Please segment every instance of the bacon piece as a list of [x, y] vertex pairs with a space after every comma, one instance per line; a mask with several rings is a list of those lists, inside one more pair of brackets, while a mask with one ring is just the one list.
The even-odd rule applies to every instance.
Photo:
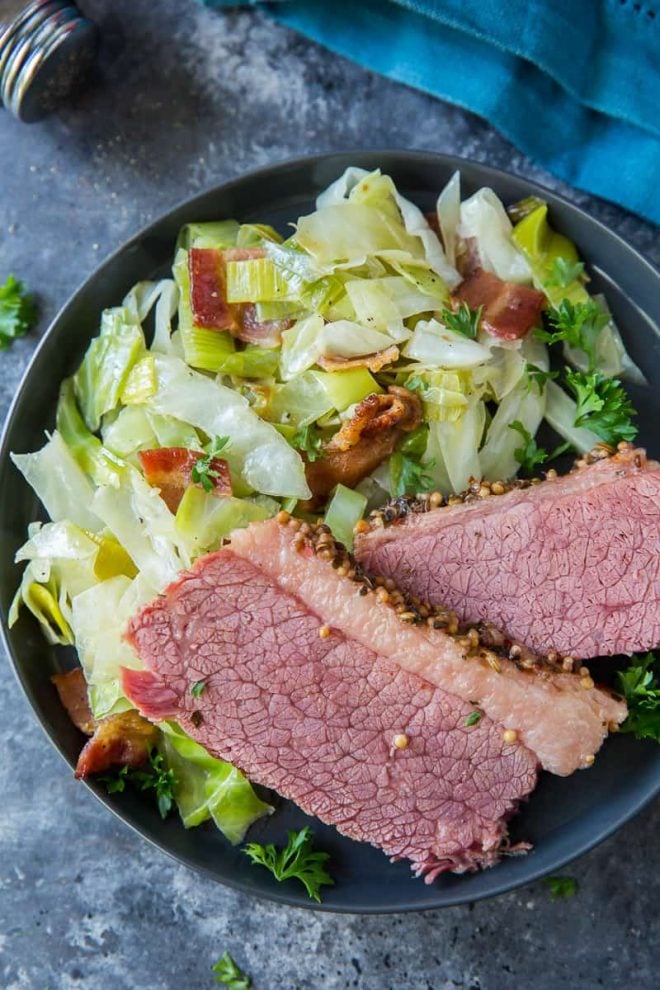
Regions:
[[358, 367], [365, 367], [373, 372], [377, 372], [387, 365], [395, 362], [399, 356], [399, 350], [396, 344], [382, 350], [369, 355], [352, 358], [328, 357], [322, 356], [318, 358], [317, 363], [325, 370], [329, 372], [340, 371]]
[[190, 281], [190, 300], [194, 323], [199, 327], [221, 331], [232, 330], [237, 327], [236, 315], [226, 299], [226, 279], [223, 252], [213, 248], [190, 248], [188, 255], [188, 262]]
[[266, 348], [278, 347], [282, 342], [282, 332], [287, 329], [293, 324], [293, 320], [277, 320], [262, 322], [258, 321], [256, 314], [256, 306], [251, 303], [238, 305], [234, 308], [238, 311], [239, 328], [233, 334], [239, 340]]
[[316, 499], [324, 497], [339, 483], [352, 488], [392, 454], [403, 432], [410, 432], [419, 426], [422, 420], [422, 409], [420, 401], [415, 394], [401, 387], [391, 386], [386, 394], [372, 393], [359, 403], [352, 418], [346, 421], [332, 439], [323, 448], [323, 456], [313, 462], [307, 463], [305, 469], [307, 481]]
[[[150, 485], [160, 489], [160, 495], [172, 513], [176, 512], [186, 490], [192, 483], [191, 473], [195, 464], [206, 455], [183, 447], [169, 447], [140, 451], [138, 456], [146, 479]], [[231, 480], [227, 463], [223, 458], [213, 457], [210, 462], [209, 480], [212, 485], [211, 493], [219, 497], [232, 494]]]
[[94, 774], [100, 773], [114, 766], [125, 766], [136, 767], [145, 763], [158, 737], [159, 728], [133, 710], [110, 716], [98, 722], [93, 735], [85, 745], [79, 756], [75, 772], [76, 779], [84, 779]]
[[546, 298], [542, 293], [528, 287], [503, 281], [490, 272], [480, 269], [469, 275], [456, 289], [454, 298], [461, 302], [465, 302], [473, 309], [483, 306], [482, 322], [484, 327], [492, 336], [508, 341], [523, 338], [538, 321]]
[[254, 247], [252, 248], [238, 247], [223, 249], [221, 253], [225, 263], [229, 261], [242, 261], [262, 258], [266, 256], [266, 252], [264, 248]]
[[82, 667], [78, 667], [68, 672], [52, 675], [51, 679], [57, 690], [61, 702], [74, 725], [83, 733], [91, 736], [94, 732], [96, 725], [89, 703], [87, 685]]

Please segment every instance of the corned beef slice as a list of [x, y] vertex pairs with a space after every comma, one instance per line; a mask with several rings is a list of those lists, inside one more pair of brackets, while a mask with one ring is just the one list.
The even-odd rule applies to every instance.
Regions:
[[542, 653], [553, 648], [580, 659], [656, 648], [660, 640], [660, 465], [630, 446], [614, 455], [537, 485], [480, 500], [421, 512], [409, 512], [386, 528], [378, 527], [357, 539], [356, 556], [369, 574], [389, 576], [405, 591], [432, 603], [440, 602], [456, 610], [462, 621], [489, 620], [515, 639]]
[[[382, 848], [392, 859], [409, 858], [415, 872], [429, 880], [448, 870], [460, 872], [494, 864], [506, 846], [506, 821], [536, 783], [537, 760], [524, 745], [504, 743], [502, 728], [484, 716], [476, 726], [465, 725], [473, 707], [373, 651], [335, 627], [325, 637], [318, 612], [228, 547], [203, 559], [131, 622], [129, 638], [148, 670], [122, 672], [125, 694], [151, 719], [174, 718], [212, 753], [237, 765], [254, 781], [268, 786], [347, 835]], [[252, 535], [264, 534], [265, 542], [291, 546], [293, 532], [273, 521]], [[363, 603], [350, 579], [339, 577], [328, 564], [292, 549], [298, 558], [321, 564], [328, 581], [347, 585], [355, 599]], [[192, 684], [204, 680], [205, 687], [200, 697], [191, 695]], [[394, 738], [406, 736], [403, 748], [398, 748]]]

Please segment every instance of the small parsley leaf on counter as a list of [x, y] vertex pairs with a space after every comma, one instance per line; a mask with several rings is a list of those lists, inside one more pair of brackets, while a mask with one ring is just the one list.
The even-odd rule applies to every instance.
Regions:
[[228, 951], [225, 951], [218, 961], [212, 967], [212, 971], [216, 982], [222, 984], [229, 990], [250, 990], [252, 983], [251, 978], [240, 969], [231, 956]]
[[576, 879], [568, 876], [553, 876], [544, 878], [543, 882], [548, 888], [550, 892], [550, 898], [553, 902], [558, 900], [572, 897], [577, 893], [579, 886]]
[[13, 275], [9, 275], [4, 284], [0, 284], [0, 350], [8, 349], [15, 340], [25, 335], [34, 323], [37, 315], [36, 305], [33, 298], [25, 292], [24, 284], [16, 279]]
[[295, 878], [303, 884], [309, 897], [320, 903], [321, 899], [319, 891], [322, 885], [334, 885], [334, 881], [327, 872], [324, 865], [329, 858], [329, 854], [325, 852], [313, 851], [313, 834], [308, 826], [297, 832], [289, 831], [287, 844], [284, 849], [277, 849], [273, 844], [263, 845], [256, 843], [248, 843], [243, 849], [244, 854], [248, 856], [253, 864], [263, 866], [271, 872], [278, 881]]

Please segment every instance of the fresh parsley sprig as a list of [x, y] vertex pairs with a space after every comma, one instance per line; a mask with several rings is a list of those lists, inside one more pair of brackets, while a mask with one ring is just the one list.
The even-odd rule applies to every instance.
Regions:
[[559, 371], [546, 371], [531, 363], [525, 362], [524, 372], [527, 377], [527, 391], [531, 390], [532, 384], [536, 385], [541, 395], [548, 381], [556, 379], [559, 375]]
[[482, 316], [483, 306], [481, 306], [476, 310], [471, 309], [467, 303], [463, 302], [455, 312], [444, 307], [440, 314], [440, 321], [447, 327], [454, 332], [470, 339], [475, 339], [477, 335], [479, 324]]
[[598, 337], [609, 321], [609, 315], [592, 300], [586, 303], [573, 304], [570, 300], [564, 298], [558, 307], [550, 308], [547, 318], [553, 329], [549, 331], [538, 328], [534, 331], [536, 337], [550, 344], [565, 341], [572, 347], [582, 350], [587, 358], [589, 371], [593, 371], [597, 365], [596, 348]]
[[225, 951], [218, 961], [212, 967], [215, 981], [224, 985], [229, 990], [250, 990], [252, 983], [251, 978], [239, 968], [227, 950]]
[[650, 739], [660, 742], [660, 653], [648, 652], [645, 656], [634, 658], [638, 661], [617, 674], [618, 685], [628, 705], [628, 716], [620, 727], [620, 731], [632, 733], [639, 739]]
[[552, 876], [544, 878], [543, 882], [548, 888], [550, 892], [550, 898], [552, 902], [562, 899], [573, 897], [577, 892], [579, 888], [578, 882], [575, 878], [568, 876]]
[[622, 440], [630, 441], [636, 437], [638, 431], [632, 420], [636, 411], [619, 380], [607, 378], [599, 372], [586, 373], [567, 369], [565, 373], [565, 382], [576, 398], [577, 404], [575, 423], [577, 427], [585, 427], [600, 436], [602, 440], [609, 444], [614, 445]]
[[174, 771], [166, 767], [162, 755], [155, 750], [150, 753], [148, 767], [142, 768], [136, 768], [125, 766], [114, 773], [100, 776], [96, 779], [105, 784], [108, 794], [123, 792], [128, 781], [141, 791], [154, 789], [160, 815], [163, 819], [167, 817], [173, 805], [174, 800], [173, 789], [176, 783]]
[[428, 429], [427, 425], [422, 425], [408, 435], [390, 457], [389, 467], [391, 492], [394, 498], [409, 494], [415, 494], [432, 489], [435, 485], [434, 479], [427, 472], [433, 465], [434, 461], [427, 461], [423, 463], [421, 459], [425, 453], [428, 440]]
[[217, 457], [222, 451], [226, 451], [230, 441], [228, 437], [216, 437], [212, 443], [209, 452], [195, 462], [191, 470], [191, 481], [195, 483], [201, 484], [202, 488], [208, 493], [212, 492], [214, 488], [214, 480], [220, 476], [218, 471], [213, 468], [213, 459]]
[[509, 428], [514, 430], [521, 435], [524, 445], [514, 450], [514, 457], [524, 470], [532, 474], [537, 466], [549, 462], [569, 450], [572, 445], [567, 442], [560, 444], [550, 452], [539, 446], [521, 421], [516, 420], [509, 424]]
[[312, 849], [313, 837], [309, 826], [297, 832], [289, 831], [287, 844], [284, 849], [278, 849], [272, 844], [262, 845], [258, 843], [248, 843], [242, 850], [250, 859], [253, 864], [262, 865], [272, 873], [279, 882], [288, 879], [297, 879], [303, 884], [309, 897], [320, 903], [320, 888], [325, 885], [334, 885], [334, 881], [326, 871], [324, 865], [329, 858], [329, 854]]
[[317, 427], [312, 424], [308, 424], [303, 427], [294, 434], [291, 442], [294, 447], [305, 453], [308, 461], [313, 462], [325, 456], [323, 448], [323, 439]]
[[36, 320], [37, 310], [33, 297], [26, 293], [24, 284], [10, 274], [4, 284], [0, 284], [0, 351], [9, 348], [14, 341], [27, 333]]

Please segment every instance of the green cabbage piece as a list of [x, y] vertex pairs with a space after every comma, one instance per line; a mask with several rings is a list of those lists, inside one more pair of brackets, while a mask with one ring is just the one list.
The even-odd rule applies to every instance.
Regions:
[[230, 440], [225, 455], [231, 467], [252, 490], [275, 496], [310, 498], [310, 491], [306, 481], [302, 459], [270, 423], [264, 422], [250, 407], [246, 399], [237, 392], [193, 371], [177, 358], [156, 355], [156, 369], [159, 383], [157, 393], [147, 402], [147, 408], [160, 414], [173, 416], [205, 432], [208, 437], [225, 436]]
[[168, 767], [174, 771], [175, 782], [173, 790], [175, 800], [185, 828], [196, 826], [211, 818], [224, 836], [234, 845], [240, 842], [251, 824], [263, 816], [272, 813], [274, 809], [258, 797], [252, 786], [242, 773], [230, 764], [215, 758], [183, 731], [175, 722], [160, 723], [162, 734], [158, 746]]
[[139, 570], [158, 592], [177, 577], [178, 573], [189, 566], [191, 561], [191, 547], [175, 526], [175, 519], [160, 496], [157, 489], [150, 486], [136, 469], [128, 467], [118, 489], [100, 485], [96, 490], [92, 500], [92, 509], [113, 534], [129, 555]]
[[38, 451], [27, 454], [10, 454], [11, 459], [33, 489], [44, 506], [51, 520], [56, 522], [67, 519], [88, 530], [95, 531], [101, 528], [101, 521], [91, 508], [94, 490], [92, 485], [59, 433], [55, 432], [45, 446]]
[[123, 697], [119, 680], [119, 668], [141, 669], [143, 665], [129, 644], [123, 639], [128, 621], [138, 608], [152, 600], [160, 589], [150, 583], [143, 573], [132, 579], [121, 575], [96, 583], [72, 599], [72, 626], [76, 647], [89, 689], [90, 706], [95, 717], [100, 718], [110, 713], [132, 707]]
[[482, 268], [495, 274], [504, 281], [529, 284], [532, 280], [532, 271], [525, 256], [512, 237], [513, 227], [501, 202], [492, 189], [483, 188], [461, 203], [459, 233], [464, 239], [474, 239]]
[[422, 320], [418, 322], [412, 336], [403, 349], [403, 354], [425, 365], [453, 369], [467, 369], [490, 361], [491, 352], [488, 347], [451, 330], [435, 319], [427, 321]]
[[186, 489], [176, 514], [175, 521], [177, 529], [185, 538], [190, 547], [193, 558], [201, 554], [218, 548], [234, 529], [246, 527], [252, 522], [264, 520], [279, 510], [279, 503], [270, 500], [270, 506], [253, 501], [226, 496], [218, 497], [192, 484]]
[[117, 407], [131, 370], [136, 363], [146, 353], [146, 346], [141, 327], [134, 314], [126, 306], [106, 310], [102, 313], [100, 334], [92, 340], [81, 364], [73, 378], [74, 390], [86, 425], [93, 433], [99, 429], [102, 416]]
[[342, 544], [350, 551], [353, 547], [353, 531], [356, 524], [363, 516], [367, 503], [367, 499], [364, 495], [339, 483], [334, 492], [325, 514], [325, 522], [330, 528], [335, 539]]

